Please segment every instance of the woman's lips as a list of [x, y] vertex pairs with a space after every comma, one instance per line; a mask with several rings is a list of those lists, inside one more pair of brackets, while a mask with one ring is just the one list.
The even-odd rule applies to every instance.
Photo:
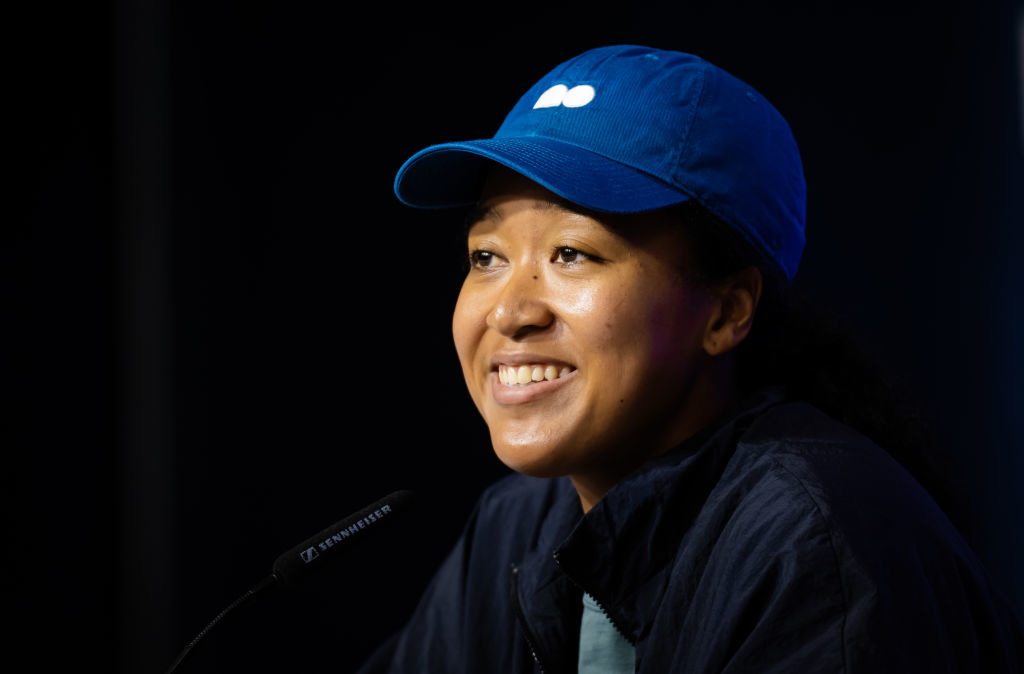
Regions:
[[555, 391], [570, 383], [576, 377], [576, 370], [564, 365], [539, 363], [527, 365], [499, 365], [497, 370], [490, 373], [491, 386], [494, 399], [499, 405], [516, 405], [530, 402]]

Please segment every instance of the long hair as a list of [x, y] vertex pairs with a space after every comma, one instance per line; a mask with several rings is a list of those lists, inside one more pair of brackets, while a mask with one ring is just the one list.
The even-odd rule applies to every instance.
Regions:
[[764, 286], [751, 331], [735, 352], [739, 393], [746, 394], [771, 385], [783, 387], [789, 398], [803, 400], [868, 437], [902, 464], [929, 493], [963, 534], [969, 527], [965, 501], [946, 476], [925, 416], [844, 326], [838, 314], [824, 310], [801, 295], [779, 270], [769, 263], [735, 230], [693, 200], [678, 207], [690, 250], [689, 280], [712, 288], [742, 269], [755, 265], [761, 272]]

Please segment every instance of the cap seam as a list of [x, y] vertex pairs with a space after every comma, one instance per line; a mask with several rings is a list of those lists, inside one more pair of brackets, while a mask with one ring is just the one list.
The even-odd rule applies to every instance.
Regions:
[[[690, 137], [693, 131], [694, 121], [697, 115], [698, 108], [703, 104], [706, 87], [706, 68], [700, 68], [700, 85], [696, 104], [690, 108], [686, 125], [685, 134], [680, 140], [671, 157], [671, 164], [674, 168], [672, 172], [673, 184], [679, 184], [679, 168], [683, 157], [684, 151], [688, 146]], [[692, 193], [695, 191], [691, 189], [687, 190]]]

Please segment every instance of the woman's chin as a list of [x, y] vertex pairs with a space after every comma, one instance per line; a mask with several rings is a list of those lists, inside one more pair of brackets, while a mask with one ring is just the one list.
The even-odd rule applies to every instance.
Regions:
[[547, 443], [508, 443], [492, 436], [492, 444], [497, 457], [509, 468], [519, 473], [530, 476], [547, 478], [564, 476], [571, 473], [571, 463], [554, 448]]

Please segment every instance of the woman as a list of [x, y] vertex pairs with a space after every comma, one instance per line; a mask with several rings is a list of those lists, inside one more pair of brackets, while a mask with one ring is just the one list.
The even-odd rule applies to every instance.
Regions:
[[[798, 266], [804, 243], [804, 182], [797, 148], [785, 120], [756, 90], [691, 55], [630, 46], [590, 50], [554, 69], [521, 98], [493, 139], [432, 146], [412, 157], [399, 171], [395, 191], [404, 202], [424, 208], [475, 204], [468, 231], [469, 270], [455, 310], [452, 331], [467, 385], [501, 460], [519, 473], [489, 488], [407, 625], [366, 664], [365, 671], [412, 672], [758, 672], [1019, 671], [1022, 649], [1020, 625], [986, 583], [981, 566], [924, 489], [889, 455], [869, 439], [806, 401], [813, 377], [791, 378], [776, 349], [791, 340], [784, 294]], [[825, 396], [826, 409], [842, 396]]]

